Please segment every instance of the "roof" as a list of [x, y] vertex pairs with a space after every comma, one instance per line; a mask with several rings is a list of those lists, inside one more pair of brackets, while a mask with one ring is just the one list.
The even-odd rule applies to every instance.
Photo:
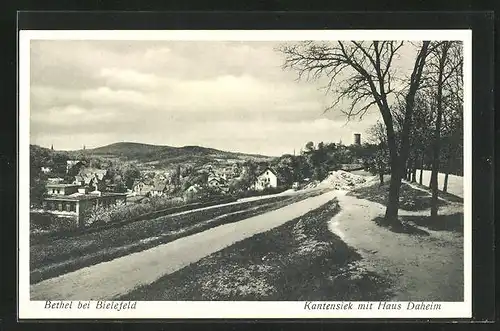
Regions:
[[208, 179], [208, 183], [209, 182], [215, 181], [219, 183], [221, 182], [221, 179], [216, 177], [212, 177]]
[[83, 176], [94, 175], [98, 177], [99, 177], [100, 180], [107, 174], [108, 170], [104, 169], [92, 168], [86, 167], [88, 168], [83, 168], [79, 171], [78, 175]]
[[76, 201], [89, 200], [93, 200], [105, 197], [126, 197], [127, 193], [119, 193], [105, 192], [100, 195], [94, 194], [89, 193], [89, 194], [76, 193], [71, 195], [63, 196], [56, 196], [48, 197], [44, 200], [49, 201]]
[[79, 163], [82, 163], [83, 165], [84, 162], [80, 160], [67, 160], [67, 164], [70, 165], [75, 165]]
[[141, 184], [144, 185], [146, 185], [144, 181], [142, 180], [135, 180], [133, 184], [133, 188], [134, 187]]
[[153, 186], [152, 190], [157, 191], [163, 191], [166, 187], [167, 186], [166, 183], [157, 183]]
[[192, 185], [185, 190], [190, 192], [193, 191], [197, 191], [201, 189], [203, 187], [199, 186], [201, 185], [196, 184]]
[[108, 171], [104, 169], [90, 168], [81, 168], [79, 172], [74, 178], [78, 181], [83, 181], [86, 183], [84, 184], [88, 184], [93, 180], [91, 179], [96, 179], [99, 181], [103, 180], [106, 175]]
[[264, 169], [259, 175], [260, 176], [264, 174], [265, 172], [269, 170], [270, 171], [276, 176], [277, 175], [276, 170], [275, 172], [272, 168], [268, 167]]
[[48, 183], [47, 182], [46, 187], [60, 188], [71, 187], [78, 187], [81, 185], [77, 184], [61, 183]]

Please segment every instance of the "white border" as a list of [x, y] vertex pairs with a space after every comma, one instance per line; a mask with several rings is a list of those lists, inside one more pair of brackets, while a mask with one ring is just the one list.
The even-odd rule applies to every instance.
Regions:
[[[18, 232], [19, 240], [18, 315], [20, 319], [61, 319], [76, 318], [80, 319], [181, 318], [185, 319], [202, 318], [468, 318], [472, 317], [472, 158], [472, 30], [271, 30], [221, 30], [217, 31], [199, 30], [167, 30], [131, 31], [113, 30], [91, 31], [79, 30], [75, 31], [21, 30], [19, 34], [19, 156], [19, 219]], [[56, 310], [44, 309], [44, 301], [30, 301], [29, 294], [29, 127], [30, 109], [30, 40], [148, 40], [275, 41], [324, 40], [377, 40], [463, 40], [464, 49], [464, 228], [464, 302], [440, 302], [443, 308], [438, 311], [398, 310], [304, 310], [304, 302], [175, 302], [171, 301], [159, 302], [137, 302], [137, 309], [120, 311], [110, 310]]]

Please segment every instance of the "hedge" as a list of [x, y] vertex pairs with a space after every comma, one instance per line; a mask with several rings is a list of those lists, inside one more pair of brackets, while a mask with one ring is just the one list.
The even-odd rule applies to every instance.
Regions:
[[[38, 240], [51, 238], [52, 239], [56, 239], [62, 237], [72, 236], [99, 231], [100, 230], [119, 226], [125, 224], [146, 219], [159, 217], [190, 210], [193, 209], [207, 207], [215, 205], [233, 202], [237, 200], [233, 197], [225, 197], [214, 200], [203, 202], [197, 202], [168, 208], [145, 213], [132, 217], [123, 219], [119, 221], [114, 221], [107, 223], [95, 223], [97, 224], [81, 228], [62, 228], [61, 230], [42, 233], [31, 233], [31, 240]], [[142, 206], [140, 203], [135, 206]], [[143, 208], [147, 208], [145, 205]]]

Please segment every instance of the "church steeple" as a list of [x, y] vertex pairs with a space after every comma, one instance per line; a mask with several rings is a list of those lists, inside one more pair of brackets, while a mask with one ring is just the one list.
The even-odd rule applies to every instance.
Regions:
[[53, 145], [52, 143], [51, 148], [52, 152], [54, 150]]

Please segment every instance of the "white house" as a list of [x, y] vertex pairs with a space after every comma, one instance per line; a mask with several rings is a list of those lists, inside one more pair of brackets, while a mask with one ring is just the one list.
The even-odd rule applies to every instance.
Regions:
[[261, 173], [257, 178], [255, 182], [252, 186], [253, 189], [258, 190], [262, 190], [266, 188], [275, 188], [278, 186], [278, 182], [276, 174], [272, 169], [268, 168], [265, 168], [267, 169]]
[[51, 172], [52, 170], [52, 168], [50, 167], [46, 167], [42, 166], [41, 168], [41, 172], [45, 174], [47, 174]]
[[167, 185], [166, 182], [162, 181], [157, 181], [159, 182], [154, 183], [153, 187], [149, 193], [149, 196], [153, 197], [158, 196], [163, 196], [164, 193]]

